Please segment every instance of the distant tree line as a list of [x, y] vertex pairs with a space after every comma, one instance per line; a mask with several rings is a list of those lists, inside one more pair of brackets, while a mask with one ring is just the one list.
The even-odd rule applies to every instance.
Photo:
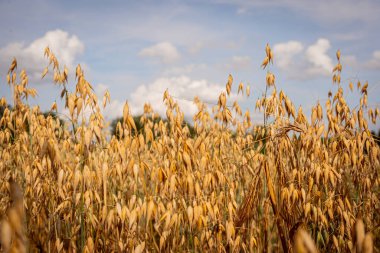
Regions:
[[[135, 130], [132, 130], [132, 135], [134, 135], [143, 131], [143, 129], [144, 125], [141, 122], [142, 115], [137, 115], [139, 116], [133, 116], [133, 118], [136, 128], [137, 133], [136, 134]], [[119, 138], [119, 134], [117, 132], [117, 125], [120, 121], [121, 124], [123, 122], [123, 118], [122, 117], [118, 117], [112, 121], [110, 126], [111, 130], [111, 135], [116, 137]], [[189, 123], [185, 121], [184, 122], [184, 126], [187, 126], [189, 130], [190, 136], [193, 137], [196, 135], [196, 132], [193, 126]], [[154, 125], [155, 123], [159, 123], [162, 119], [163, 122], [167, 122], [167, 120], [160, 117], [156, 117], [153, 121]]]
[[[64, 126], [64, 120], [59, 117], [56, 112], [51, 111], [48, 111], [41, 113], [46, 119], [49, 115], [50, 116], [54, 119], [59, 119], [61, 127], [63, 124]], [[9, 111], [13, 110], [13, 109], [11, 105], [6, 105], [8, 106], [0, 106], [0, 119], [1, 119], [6, 109], [11, 110]]]
[[[123, 118], [122, 117], [118, 117], [112, 121], [110, 127], [111, 135], [118, 137], [118, 134], [116, 130], [118, 122], [122, 122]], [[143, 131], [143, 124], [141, 123], [141, 119], [142, 115], [138, 115], [140, 116], [135, 116], [133, 117], [136, 127], [137, 133], [139, 133]], [[64, 124], [64, 120], [59, 117], [56, 113], [51, 111], [47, 111], [47, 112], [40, 113], [46, 118], [49, 116], [53, 117], [53, 119], [59, 118], [60, 124], [62, 127]], [[380, 128], [377, 132], [373, 130], [372, 129], [371, 133], [376, 143], [380, 146]], [[196, 132], [193, 126], [189, 123], [185, 121], [184, 122], [184, 126], [187, 126], [189, 130], [191, 138], [192, 137], [196, 136]], [[1, 119], [6, 109], [12, 110], [12, 106], [10, 105], [6, 105], [8, 106], [0, 106], [0, 119]], [[167, 122], [167, 120], [163, 119], [160, 117], [156, 117], [153, 121], [153, 123], [157, 123], [161, 121]], [[265, 136], [255, 136], [255, 139], [265, 139], [266, 134], [263, 135]], [[133, 131], [132, 129], [132, 134], [136, 134], [134, 129]], [[234, 132], [233, 137], [237, 136]]]
[[[142, 115], [138, 115], [133, 117], [137, 132], [138, 133], [142, 132], [144, 127], [142, 123], [141, 122]], [[111, 122], [110, 128], [111, 134], [116, 136], [117, 138], [117, 132], [116, 130], [118, 122], [122, 122], [123, 118], [122, 117], [118, 117]], [[51, 111], [47, 111], [42, 113], [41, 113], [46, 119], [49, 115], [50, 116], [54, 119], [59, 118], [60, 124], [61, 125], [63, 126], [65, 122], [55, 112]], [[193, 126], [189, 123], [185, 121], [184, 122], [184, 126], [187, 126], [189, 130], [191, 138], [195, 136], [196, 132]], [[12, 110], [13, 109], [11, 105], [6, 105], [8, 106], [0, 106], [0, 119], [1, 119], [6, 109]], [[162, 119], [162, 121], [167, 122], [167, 120], [160, 117], [156, 117], [153, 121], [153, 123], [159, 123]], [[134, 129], [133, 131], [132, 129], [132, 134], [136, 134]]]
[[[57, 113], [56, 113], [52, 111], [48, 111], [38, 114], [43, 116], [46, 120], [49, 116], [54, 120], [58, 119], [59, 121], [59, 127], [63, 127], [65, 123], [65, 121], [58, 116]], [[9, 104], [5, 106], [0, 106], [0, 118], [1, 120], [4, 114], [7, 109], [11, 111], [13, 110], [13, 107]], [[24, 129], [29, 133], [29, 125], [28, 121], [25, 121], [24, 125]], [[59, 138], [63, 137], [62, 133], [64, 133], [61, 131], [56, 131], [56, 136]], [[15, 137], [15, 132], [13, 131], [11, 131], [11, 139], [12, 143]], [[5, 126], [1, 127], [3, 128], [3, 129], [7, 127]]]

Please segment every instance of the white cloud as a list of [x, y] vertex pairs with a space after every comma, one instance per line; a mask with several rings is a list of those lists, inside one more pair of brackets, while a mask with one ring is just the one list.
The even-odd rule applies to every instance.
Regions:
[[[139, 115], [143, 113], [143, 108], [145, 103], [150, 103], [154, 111], [163, 117], [166, 117], [166, 107], [163, 101], [163, 95], [166, 89], [173, 98], [179, 105], [182, 112], [183, 110], [186, 120], [191, 121], [194, 114], [198, 112], [196, 105], [193, 102], [194, 97], [198, 97], [202, 101], [206, 103], [211, 107], [211, 104], [216, 104], [220, 93], [225, 91], [225, 87], [221, 85], [211, 83], [206, 80], [193, 80], [189, 77], [185, 75], [173, 77], [161, 77], [148, 84], [143, 84], [137, 87], [131, 94], [127, 101], [128, 101], [132, 115]], [[111, 100], [104, 109], [102, 104], [103, 96], [106, 90], [110, 90], [108, 85], [100, 83], [94, 87], [99, 103], [101, 110], [106, 121], [111, 121], [116, 118], [122, 116], [123, 109], [125, 102], [114, 98], [112, 92], [110, 92]], [[231, 93], [230, 97], [231, 101], [236, 99], [243, 100], [242, 96], [238, 96], [235, 93]], [[63, 108], [61, 112], [62, 114], [69, 115], [68, 110]], [[91, 114], [91, 112], [88, 107], [85, 113], [87, 117]]]
[[62, 68], [65, 64], [72, 72], [77, 56], [84, 52], [84, 45], [77, 36], [71, 35], [67, 32], [57, 29], [46, 33], [43, 37], [37, 39], [26, 45], [25, 43], [15, 42], [11, 43], [0, 49], [0, 64], [1, 66], [0, 70], [3, 74], [6, 70], [4, 67], [8, 66], [14, 57], [16, 57], [20, 69], [23, 67], [32, 78], [40, 78], [43, 70], [48, 65], [48, 60], [44, 56], [44, 50], [46, 46], [49, 46], [52, 51], [56, 56]]
[[377, 51], [374, 51], [372, 55], [372, 59], [367, 63], [367, 66], [374, 69], [380, 69], [380, 50], [375, 50]]
[[[158, 78], [151, 83], [146, 85], [141, 85], [131, 94], [129, 102], [133, 114], [141, 114], [143, 111], [143, 107], [145, 103], [150, 103], [152, 106], [154, 111], [160, 114], [161, 116], [166, 117], [166, 107], [162, 101], [165, 90], [168, 89], [169, 94], [177, 101], [186, 118], [191, 119], [193, 115], [197, 112], [197, 108], [193, 102], [193, 97], [198, 96], [200, 100], [204, 102], [216, 104], [220, 93], [226, 89], [223, 86], [211, 83], [206, 80], [193, 80], [183, 74], [182, 76], [167, 78]], [[231, 98], [235, 98], [234, 94]]]
[[95, 92], [99, 99], [100, 98], [101, 98], [108, 89], [109, 91], [109, 86], [102, 83], [98, 83], [100, 84], [96, 85], [95, 90]]
[[[193, 80], [183, 74], [182, 76], [164, 78], [166, 77], [159, 78], [148, 84], [144, 84], [139, 86], [133, 91], [128, 100], [130, 110], [133, 115], [139, 115], [143, 113], [143, 108], [145, 103], [150, 103], [154, 111], [164, 117], [166, 117], [166, 107], [163, 101], [163, 94], [167, 88], [169, 93], [176, 102], [177, 101], [187, 120], [191, 120], [193, 115], [197, 112], [197, 108], [193, 101], [194, 97], [197, 96], [204, 102], [209, 103], [216, 104], [220, 92], [225, 91], [224, 87], [216, 84], [212, 84], [205, 80]], [[104, 107], [100, 105], [103, 115], [107, 121], [109, 121], [121, 116], [125, 102], [114, 98], [111, 92], [111, 102]], [[95, 86], [95, 92], [98, 97], [99, 103], [102, 103], [103, 96], [106, 90], [110, 87], [102, 83]], [[236, 94], [231, 94], [231, 99], [235, 99], [238, 98]], [[68, 114], [68, 110], [64, 110], [64, 113]]]
[[[98, 105], [102, 113], [105, 120], [105, 121], [110, 122], [118, 117], [122, 116], [122, 113], [125, 102], [121, 102], [121, 101], [117, 99], [113, 99], [112, 94], [110, 94], [111, 98], [110, 103], [107, 102], [105, 109], [103, 106], [103, 97], [107, 89], [108, 90], [109, 90], [109, 86], [102, 83], [98, 84], [94, 86], [94, 91], [97, 97], [98, 101]], [[61, 106], [58, 107], [59, 111], [60, 114], [65, 115], [68, 119], [70, 114], [69, 109], [64, 107], [64, 106], [61, 100]], [[88, 119], [92, 115], [93, 111], [90, 106], [85, 106], [84, 111], [84, 117]], [[81, 121], [81, 117], [79, 117], [78, 121]]]
[[[125, 104], [125, 101], [121, 101], [116, 99], [112, 99], [112, 93], [111, 95], [111, 99], [110, 104], [107, 104], [105, 109], [101, 105], [102, 109], [103, 115], [106, 121], [110, 121], [117, 118], [122, 116], [123, 109]], [[101, 96], [100, 98], [102, 98]]]
[[331, 46], [329, 40], [320, 38], [314, 44], [310, 45], [304, 51], [304, 45], [298, 41], [291, 41], [274, 45], [273, 49], [274, 53], [274, 64], [281, 70], [291, 79], [304, 79], [330, 75], [333, 68], [333, 63], [331, 57], [327, 53]]
[[161, 61], [165, 63], [170, 63], [175, 61], [179, 59], [180, 55], [176, 47], [170, 43], [168, 42], [162, 42], [149, 47], [145, 48], [140, 51], [139, 55], [143, 57], [148, 57], [157, 58]]
[[106, 90], [110, 90], [108, 85], [106, 85], [102, 83], [101, 83], [96, 86], [95, 87], [95, 92], [98, 98], [100, 108], [106, 121], [110, 121], [118, 117], [122, 116], [122, 113], [125, 102], [119, 100], [112, 97], [112, 92], [110, 95], [111, 99], [109, 104], [107, 103], [105, 108], [104, 108], [102, 103], [104, 94], [105, 94]]
[[302, 52], [304, 47], [303, 46], [300, 42], [296, 41], [290, 41], [285, 43], [281, 43], [274, 45], [273, 50], [276, 64], [281, 68], [286, 68], [293, 63], [292, 61], [294, 56]]
[[332, 72], [333, 66], [332, 60], [327, 54], [328, 49], [331, 47], [330, 44], [329, 40], [321, 38], [319, 39], [318, 39], [316, 43], [308, 47], [306, 51], [306, 56], [307, 60], [313, 65], [307, 70], [311, 74], [328, 74]]

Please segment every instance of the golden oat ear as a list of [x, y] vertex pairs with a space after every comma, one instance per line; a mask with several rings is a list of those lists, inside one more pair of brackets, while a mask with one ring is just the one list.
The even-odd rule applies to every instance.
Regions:
[[357, 253], [372, 253], [374, 245], [373, 244], [373, 237], [371, 232], [365, 232], [365, 226], [363, 221], [361, 217], [361, 212], [359, 212], [358, 217], [355, 222], [354, 226], [352, 230], [353, 248], [353, 250]]
[[11, 179], [9, 182], [10, 188], [10, 196], [12, 202], [6, 213], [5, 217], [2, 218], [0, 222], [0, 244], [2, 247], [4, 252], [19, 252], [21, 253], [28, 252], [28, 239], [26, 234], [25, 219], [24, 205], [23, 198], [23, 194], [21, 189], [19, 185]]
[[[379, 138], [371, 133], [370, 119], [375, 125], [380, 113], [378, 108], [369, 108], [369, 83], [353, 79], [343, 86], [341, 58], [339, 50], [332, 75], [334, 87], [325, 98], [308, 105], [295, 104], [291, 99], [299, 94], [287, 95], [271, 68], [274, 60], [272, 49], [266, 44], [263, 65], [262, 87], [254, 90], [257, 100], [245, 108], [238, 103], [250, 97], [250, 87], [241, 83], [233, 90], [233, 78], [230, 74], [225, 85], [211, 85], [214, 95], [201, 90], [198, 95], [208, 99], [203, 103], [200, 98], [182, 97], [190, 84], [185, 79], [182, 93], [171, 95], [167, 87], [157, 85], [158, 93], [153, 102], [165, 106], [157, 112], [153, 110], [156, 104], [144, 104], [144, 108], [135, 108], [136, 103], [111, 101], [111, 94], [106, 90], [99, 103], [93, 87], [86, 79], [80, 64], [72, 72], [74, 85], [68, 84], [70, 68], [60, 68], [57, 58], [49, 48], [44, 51], [49, 63], [42, 73], [45, 77], [51, 75], [53, 84], [58, 86], [64, 108], [59, 110], [59, 101], [52, 103], [51, 109], [68, 120], [66, 124], [60, 124], [59, 118], [43, 115], [38, 106], [32, 107], [27, 98], [36, 94], [28, 85], [29, 80], [25, 70], [17, 71], [17, 60], [11, 62], [7, 78], [14, 103], [9, 107], [5, 98], [0, 98], [0, 252], [7, 252], [63, 252], [339, 252], [370, 253], [377, 249], [374, 245], [379, 239], [377, 216], [380, 179], [378, 173], [380, 162]], [[118, 109], [120, 116], [114, 123], [115, 133], [110, 135], [103, 108]], [[191, 134], [180, 104], [193, 114], [194, 130]], [[357, 105], [346, 99], [345, 88], [357, 94]], [[138, 118], [133, 115], [137, 110], [143, 113]], [[204, 82], [193, 84], [201, 89]]]
[[303, 227], [299, 227], [295, 233], [294, 238], [293, 245], [292, 245], [294, 253], [302, 253], [306, 252], [313, 253], [317, 253], [319, 252], [313, 240], [310, 235]]

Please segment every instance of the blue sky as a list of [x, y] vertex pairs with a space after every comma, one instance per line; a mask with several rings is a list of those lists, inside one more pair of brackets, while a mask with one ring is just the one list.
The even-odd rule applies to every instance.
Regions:
[[[0, 0], [0, 94], [9, 98], [10, 92], [6, 84], [6, 73], [13, 56], [18, 59], [20, 68], [25, 68], [30, 76], [31, 85], [37, 88], [39, 95], [32, 103], [41, 105], [42, 110], [48, 110], [55, 100], [59, 101], [59, 89], [50, 82], [41, 81], [39, 77], [48, 62], [43, 57], [43, 48], [49, 45], [56, 54], [61, 64], [66, 64], [73, 76], [75, 66], [79, 63], [84, 67], [86, 77], [101, 97], [106, 89], [110, 90], [112, 104], [105, 111], [108, 120], [121, 114], [124, 102], [128, 100], [134, 113], [140, 113], [145, 102], [150, 102], [159, 113], [164, 114], [165, 109], [162, 103], [162, 95], [165, 89], [177, 98], [188, 119], [197, 110], [190, 100], [195, 96], [212, 103], [216, 101], [219, 93], [224, 88], [229, 73], [233, 75], [235, 92], [240, 81], [251, 86], [251, 98], [240, 99], [243, 108], [254, 112], [255, 101], [265, 89], [265, 71], [259, 68], [265, 56], [265, 46], [268, 41], [274, 51], [275, 64], [269, 68], [276, 76], [278, 89], [283, 89], [297, 106], [301, 104], [306, 112], [319, 100], [323, 102], [329, 90], [337, 88], [331, 85], [331, 69], [336, 64], [335, 51], [341, 49], [343, 68], [342, 79], [346, 88], [350, 80], [370, 83], [369, 104], [376, 105], [380, 104], [380, 38], [378, 25], [380, 21], [380, 2], [367, 0], [360, 1], [348, 0], [311, 1], [291, 0], [252, 1], [226, 0], [192, 1], [37, 1]], [[353, 104], [358, 104], [358, 96], [350, 94], [347, 100]], [[261, 117], [253, 113], [253, 120], [260, 123]], [[68, 86], [73, 89], [75, 84], [71, 82]]]

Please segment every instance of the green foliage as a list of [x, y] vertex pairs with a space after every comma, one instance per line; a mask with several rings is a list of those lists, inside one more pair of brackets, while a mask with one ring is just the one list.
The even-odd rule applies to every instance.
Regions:
[[43, 112], [42, 115], [46, 118], [48, 118], [50, 115], [55, 121], [58, 117], [60, 124], [60, 126], [64, 126], [65, 121], [57, 115], [58, 114], [52, 111], [45, 111], [47, 112]]
[[[119, 138], [119, 135], [116, 130], [117, 126], [117, 125], [120, 121], [121, 124], [123, 122], [123, 118], [122, 117], [118, 117], [112, 121], [110, 126], [111, 130], [111, 135], [116, 137]], [[134, 116], [133, 119], [136, 126], [137, 132], [138, 133], [143, 132], [143, 125], [141, 122], [142, 115], [137, 115], [139, 116]], [[189, 123], [188, 122], [184, 121], [184, 126], [187, 126], [188, 129], [190, 134], [190, 137], [194, 137], [196, 134], [196, 132], [193, 126]], [[159, 123], [162, 119], [163, 122], [167, 122], [167, 120], [160, 117], [156, 117], [153, 121], [154, 125], [155, 123]], [[136, 135], [136, 131], [134, 130], [132, 130], [132, 135]]]
[[1, 119], [4, 113], [6, 108], [9, 108], [7, 109], [12, 110], [12, 106], [10, 105], [6, 105], [8, 106], [0, 106], [0, 119]]

